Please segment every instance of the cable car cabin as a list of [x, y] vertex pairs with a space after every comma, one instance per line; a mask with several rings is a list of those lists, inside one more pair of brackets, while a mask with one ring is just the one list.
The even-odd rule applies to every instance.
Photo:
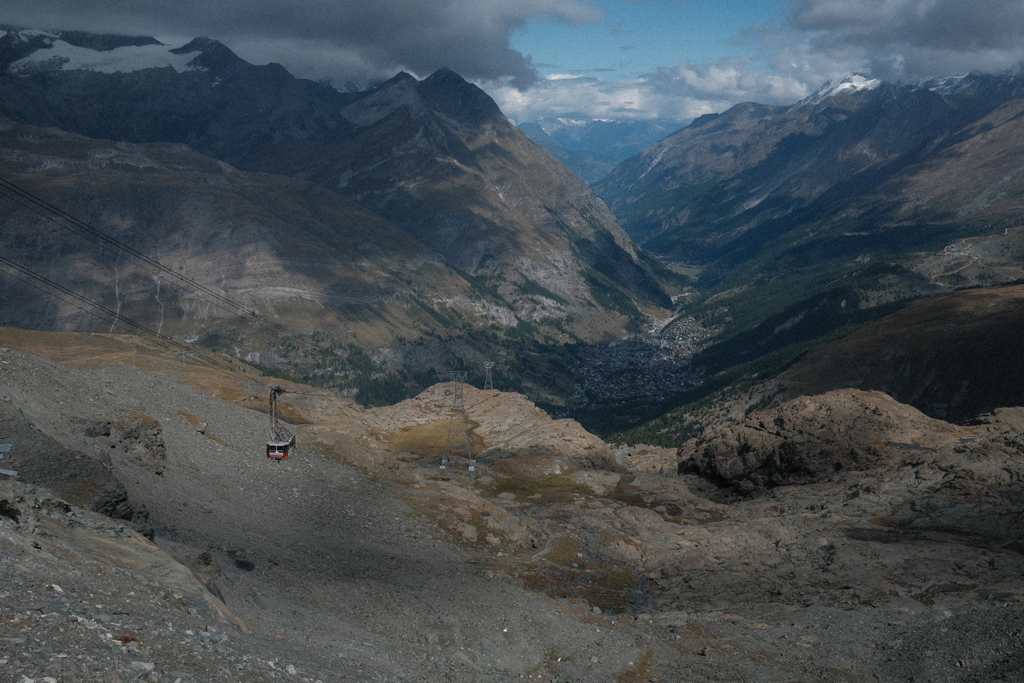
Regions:
[[291, 436], [289, 440], [285, 441], [267, 441], [267, 457], [271, 459], [280, 460], [286, 459], [294, 452], [296, 443], [295, 437]]

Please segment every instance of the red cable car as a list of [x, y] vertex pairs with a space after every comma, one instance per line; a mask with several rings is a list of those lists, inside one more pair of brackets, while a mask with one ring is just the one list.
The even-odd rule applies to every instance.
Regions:
[[295, 446], [295, 437], [293, 436], [287, 441], [267, 441], [267, 457], [272, 459], [279, 460], [286, 459], [294, 452]]
[[270, 389], [269, 411], [270, 419], [270, 439], [267, 443], [267, 458], [279, 461], [287, 458], [294, 453], [296, 443], [295, 436], [277, 424], [277, 396], [283, 392], [282, 387], [274, 385]]

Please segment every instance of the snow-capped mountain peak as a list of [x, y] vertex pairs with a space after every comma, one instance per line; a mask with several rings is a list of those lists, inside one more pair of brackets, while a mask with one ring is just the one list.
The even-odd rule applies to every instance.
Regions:
[[859, 74], [855, 74], [845, 78], [837, 84], [828, 81], [810, 96], [797, 103], [793, 108], [818, 103], [828, 98], [843, 94], [874, 90], [881, 85], [882, 81], [878, 79], [869, 79]]

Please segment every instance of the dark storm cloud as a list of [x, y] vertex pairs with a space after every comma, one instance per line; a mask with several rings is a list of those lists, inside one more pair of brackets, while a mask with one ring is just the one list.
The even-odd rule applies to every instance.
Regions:
[[1019, 0], [891, 0], [795, 0], [791, 17], [794, 27], [800, 30], [820, 33], [817, 43], [822, 52], [856, 46], [865, 52], [873, 69], [881, 76], [925, 76], [972, 70], [998, 70], [1014, 66], [1024, 58], [1024, 2]]
[[201, 35], [219, 39], [251, 62], [281, 61], [298, 76], [360, 82], [389, 77], [402, 68], [422, 76], [446, 66], [471, 79], [508, 81], [522, 88], [536, 81], [536, 71], [530, 60], [508, 46], [511, 33], [532, 18], [552, 18], [573, 24], [601, 20], [601, 13], [583, 0], [364, 0], [122, 0], [72, 0], [53, 2], [34, 0], [7, 0], [0, 12], [0, 22], [42, 28], [83, 30], [189, 38]]

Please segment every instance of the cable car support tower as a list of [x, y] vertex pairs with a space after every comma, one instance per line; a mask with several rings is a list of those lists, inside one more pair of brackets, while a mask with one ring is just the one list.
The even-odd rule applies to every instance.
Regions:
[[453, 433], [456, 429], [456, 418], [461, 419], [465, 440], [467, 457], [469, 464], [468, 469], [471, 479], [475, 479], [475, 461], [472, 453], [471, 434], [464, 402], [463, 386], [469, 373], [465, 371], [450, 372], [450, 380], [456, 382], [445, 448], [440, 467], [444, 471], [455, 447], [453, 439]]

